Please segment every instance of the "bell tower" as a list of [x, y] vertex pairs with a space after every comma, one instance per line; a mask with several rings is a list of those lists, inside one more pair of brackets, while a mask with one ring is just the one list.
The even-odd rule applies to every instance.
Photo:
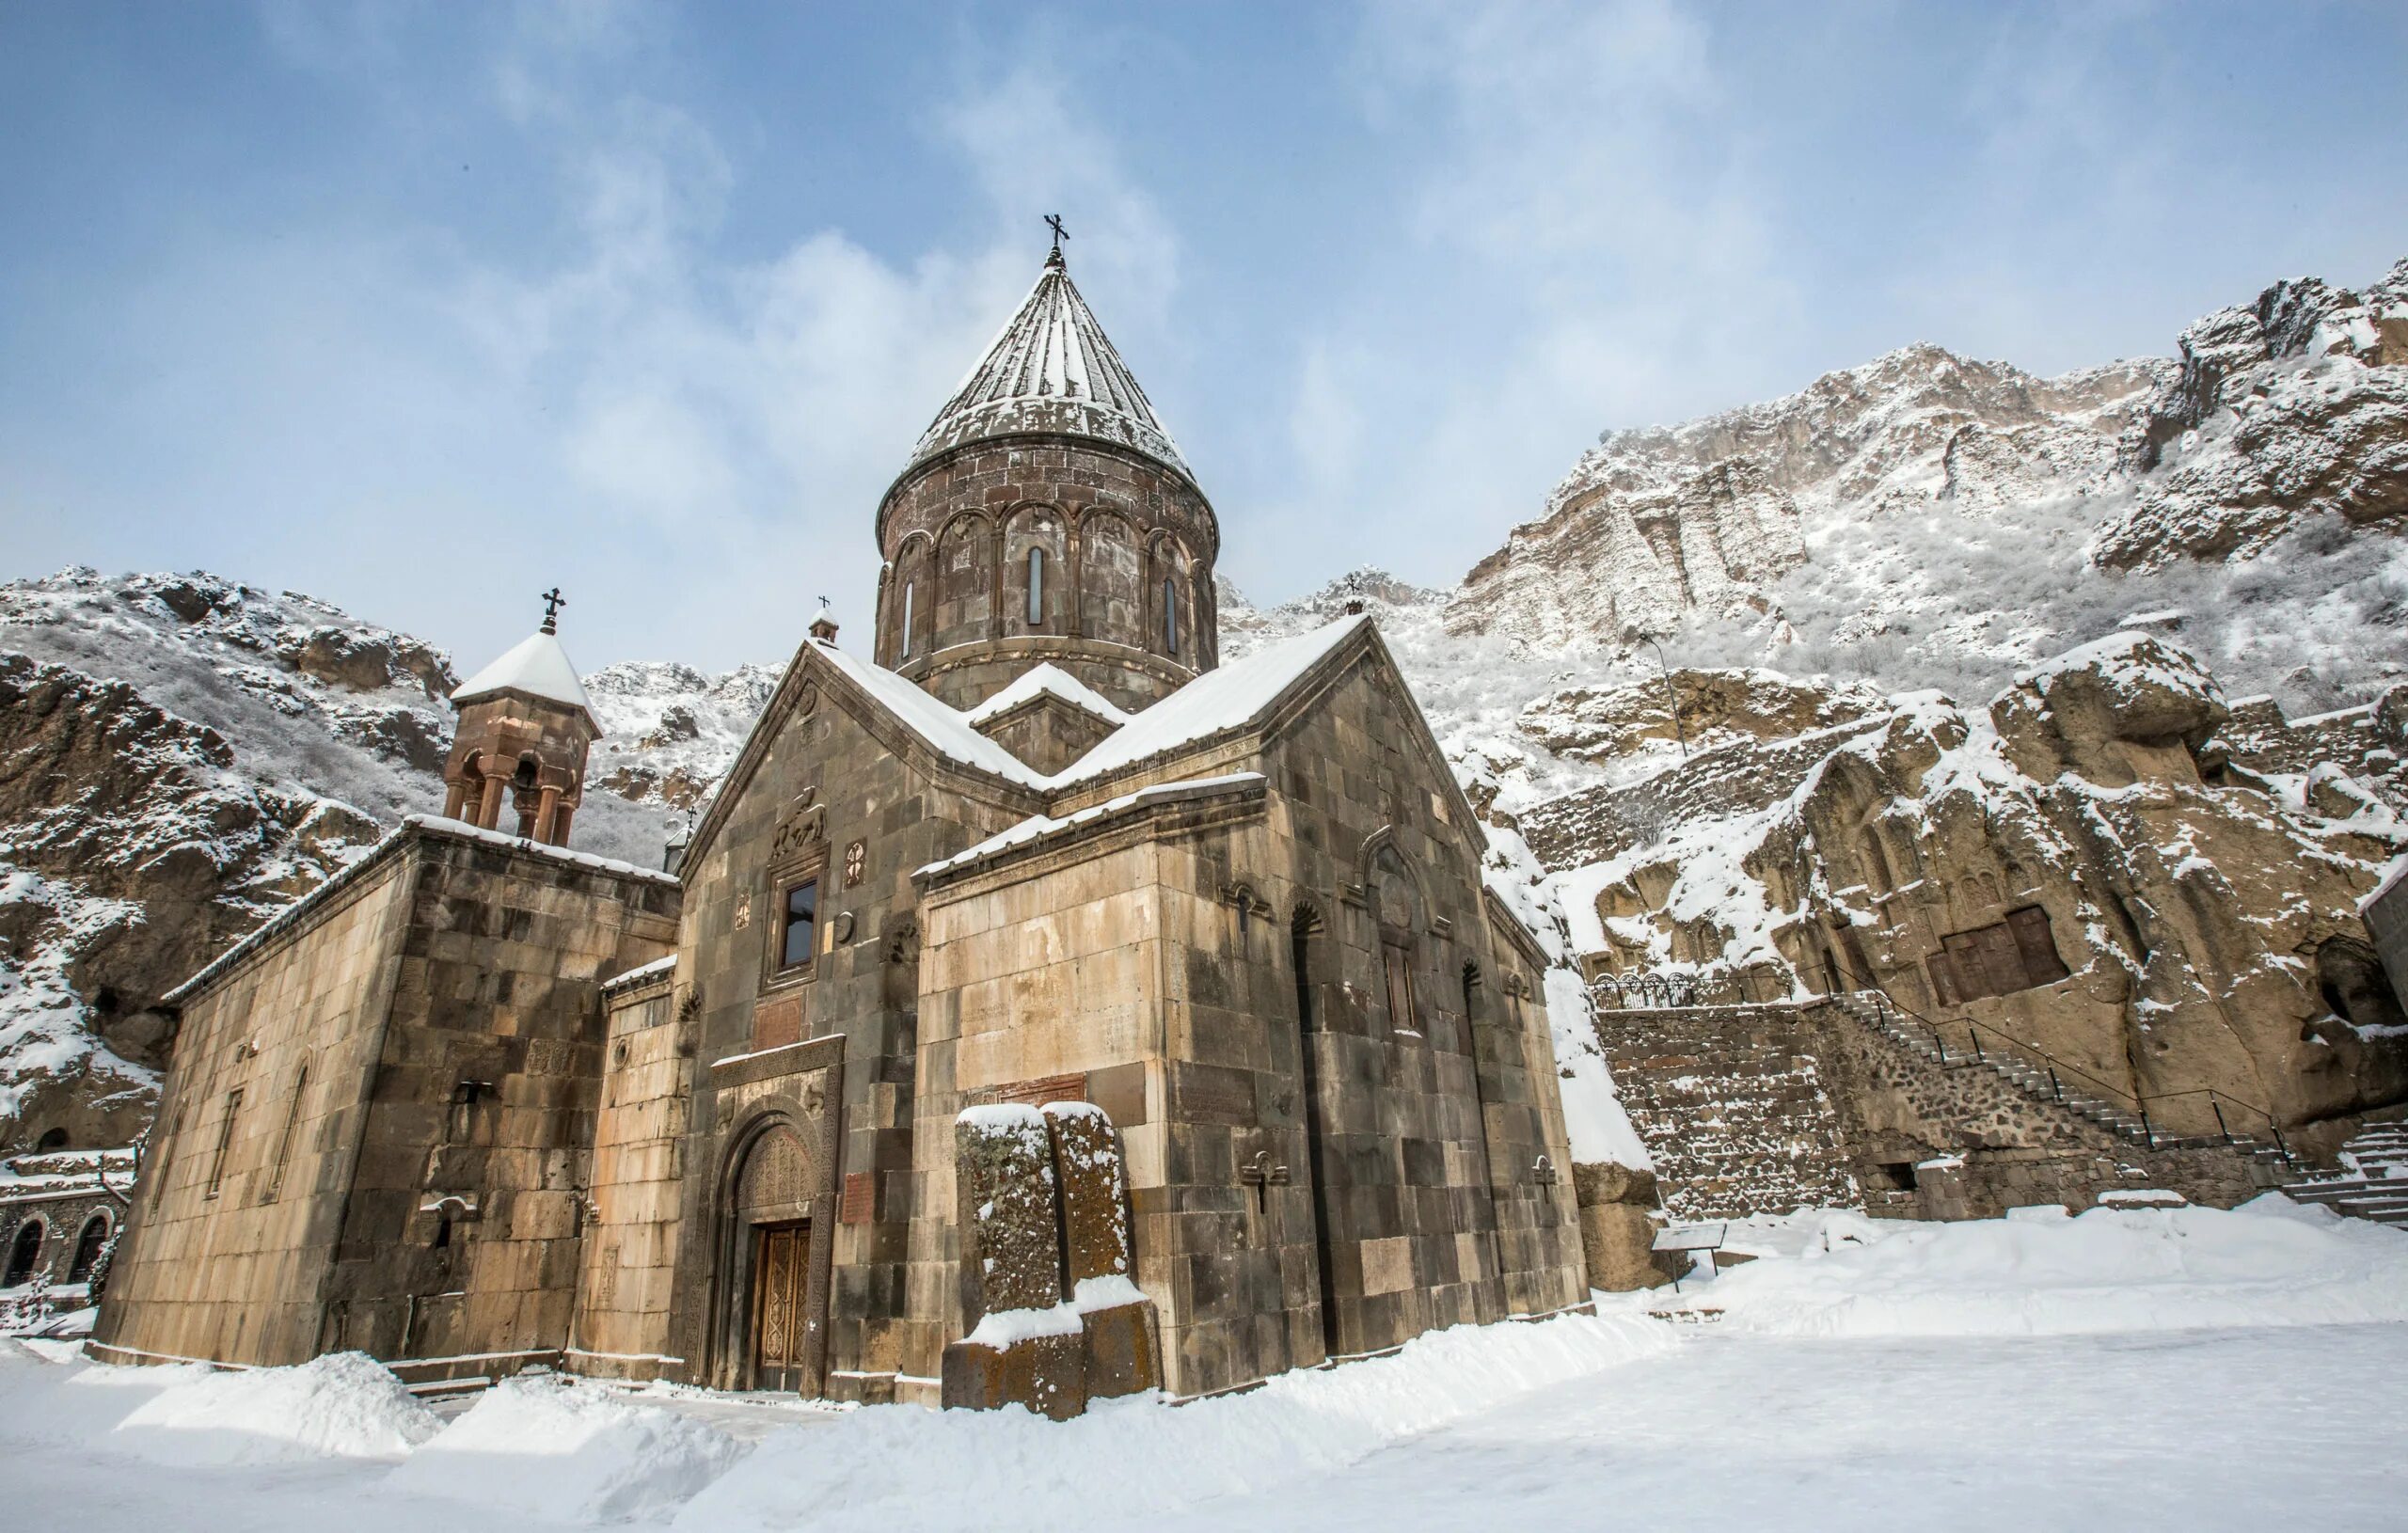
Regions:
[[881, 502], [876, 527], [882, 556], [875, 657], [956, 708], [972, 708], [1040, 662], [1056, 664], [1125, 711], [1137, 712], [1217, 665], [1217, 622], [1212, 585], [1219, 538], [1214, 513], [1137, 383], [1069, 277], [1058, 221], [1054, 246], [1030, 294], [930, 425]]
[[[460, 717], [444, 772], [446, 790], [445, 817], [556, 846], [566, 846], [575, 812], [581, 802], [589, 747], [601, 734], [582, 685], [557, 635], [557, 611], [566, 602], [556, 588], [545, 594], [547, 613], [538, 630], [464, 683], [451, 696]], [[505, 800], [514, 817], [504, 822]]]

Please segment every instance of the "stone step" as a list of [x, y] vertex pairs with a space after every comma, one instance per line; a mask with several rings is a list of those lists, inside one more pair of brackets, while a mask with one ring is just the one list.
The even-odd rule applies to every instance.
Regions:
[[2334, 1204], [2346, 1198], [2380, 1195], [2378, 1190], [2353, 1178], [2346, 1181], [2310, 1181], [2287, 1184], [2282, 1189], [2287, 1195], [2299, 1202]]

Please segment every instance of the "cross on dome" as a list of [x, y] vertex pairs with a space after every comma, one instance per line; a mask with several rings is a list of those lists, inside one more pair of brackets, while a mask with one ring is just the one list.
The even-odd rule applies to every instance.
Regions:
[[1056, 242], [1033, 290], [938, 414], [912, 451], [911, 465], [965, 442], [1031, 433], [1086, 436], [1136, 450], [1193, 477], [1139, 385], [1068, 275], [1058, 242], [1069, 237], [1056, 214], [1046, 217]]

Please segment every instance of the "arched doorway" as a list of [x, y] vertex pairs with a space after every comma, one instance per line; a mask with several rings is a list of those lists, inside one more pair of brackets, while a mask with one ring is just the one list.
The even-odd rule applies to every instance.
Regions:
[[799, 1132], [784, 1121], [771, 1120], [743, 1142], [730, 1196], [732, 1297], [737, 1300], [733, 1381], [738, 1387], [806, 1394], [818, 1392], [814, 1365], [818, 1304], [813, 1251], [812, 1160]]
[[79, 1235], [72, 1255], [67, 1279], [70, 1283], [85, 1282], [89, 1279], [98, 1262], [109, 1231], [109, 1222], [105, 1214], [94, 1213], [85, 1224]]
[[45, 1229], [39, 1218], [26, 1220], [19, 1228], [10, 1245], [5, 1273], [0, 1275], [0, 1287], [16, 1288], [29, 1281], [39, 1260]]

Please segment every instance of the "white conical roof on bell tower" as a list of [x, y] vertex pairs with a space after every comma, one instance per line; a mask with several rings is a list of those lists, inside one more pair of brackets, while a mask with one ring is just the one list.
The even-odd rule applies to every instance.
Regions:
[[1081, 435], [1133, 449], [1166, 464], [1192, 480], [1193, 475], [1133, 375], [1069, 276], [1057, 250], [1027, 297], [937, 416], [911, 453], [912, 464], [966, 442], [1034, 432]]
[[511, 689], [581, 709], [591, 718], [594, 710], [577, 672], [555, 632], [540, 631], [524, 640], [467, 680], [451, 696], [455, 705]]

